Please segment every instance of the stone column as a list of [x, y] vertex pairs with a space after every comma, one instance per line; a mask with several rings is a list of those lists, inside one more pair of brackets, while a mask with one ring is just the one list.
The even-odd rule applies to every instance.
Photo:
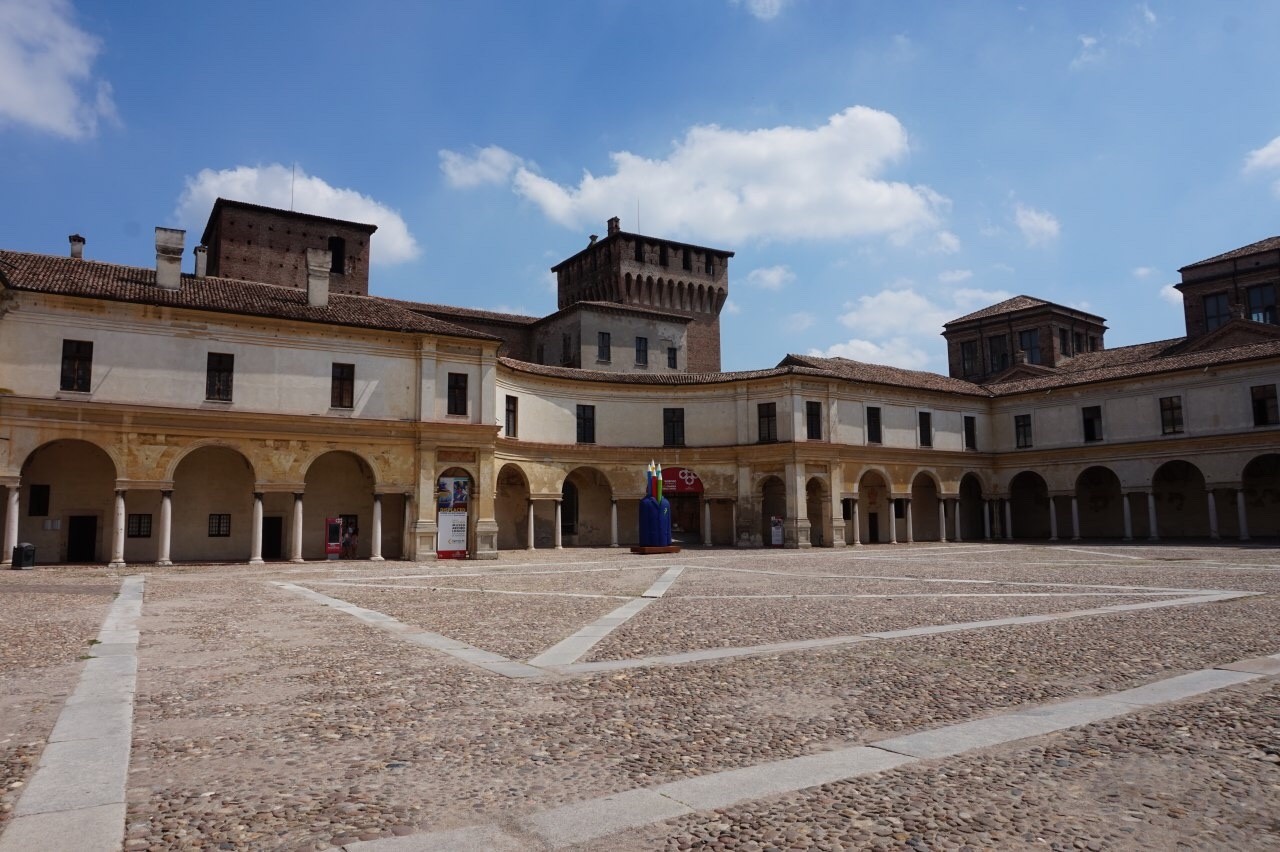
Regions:
[[953, 541], [958, 542], [962, 542], [961, 521], [961, 501], [958, 496], [954, 501], [953, 515], [954, 513]]
[[888, 524], [890, 528], [890, 544], [898, 544], [896, 526], [897, 519], [896, 514], [896, 502], [891, 496], [888, 501]]
[[563, 549], [562, 540], [562, 500], [557, 499], [555, 502], [554, 525], [554, 549], [558, 550]]
[[709, 547], [712, 542], [711, 529], [711, 504], [710, 500], [704, 497], [703, 500], [703, 545]]
[[1206, 489], [1209, 521], [1209, 530], [1211, 540], [1217, 540], [1220, 538], [1215, 493], [1214, 489]]
[[1123, 525], [1124, 529], [1123, 540], [1128, 541], [1133, 540], [1131, 510], [1130, 502], [1128, 493], [1122, 492]]
[[946, 529], [946, 499], [940, 498], [938, 502], [939, 542], [947, 542]]
[[111, 550], [111, 559], [108, 567], [115, 568], [122, 568], [126, 567], [123, 553], [124, 549], [126, 513], [125, 490], [117, 489], [115, 494], [112, 543]]
[[1011, 500], [1004, 497], [1004, 538], [1007, 540], [1013, 540], [1012, 518], [1011, 509]]
[[1250, 541], [1247, 519], [1247, 515], [1245, 497], [1243, 489], [1236, 489], [1236, 496], [1237, 508], [1239, 527], [1239, 541]]
[[851, 499], [851, 522], [853, 526], [853, 546], [862, 546], [860, 538], [859, 505], [859, 499], [856, 497]]
[[1149, 541], [1159, 541], [1155, 496], [1153, 491], [1146, 491], [1149, 528]]
[[913, 532], [913, 521], [912, 502], [911, 498], [904, 498], [905, 502], [906, 539], [906, 543], [914, 543]]
[[983, 497], [982, 504], [982, 511], [984, 531], [984, 540], [989, 541], [992, 539], [991, 523], [991, 502]]
[[734, 499], [730, 501], [731, 517], [731, 533], [733, 541], [733, 546], [737, 546], [737, 500]]
[[160, 510], [159, 541], [157, 565], [162, 566], [172, 565], [171, 556], [172, 516], [172, 491], [166, 490], [161, 492], [162, 500]]
[[611, 499], [611, 538], [610, 547], [619, 547], [618, 518], [617, 499]]
[[1078, 505], [1078, 500], [1077, 496], [1073, 494], [1071, 498], [1072, 541], [1079, 541], [1081, 537], [1080, 532]]
[[263, 502], [263, 494], [256, 491], [253, 495], [253, 501], [251, 529], [251, 552], [248, 564], [262, 564]]
[[1058, 541], [1058, 534], [1056, 514], [1056, 497], [1050, 494], [1048, 499], [1049, 507], [1050, 541]]
[[383, 521], [382, 506], [382, 495], [376, 492], [373, 497], [371, 540], [371, 561], [384, 561], [382, 554], [382, 525]]
[[528, 503], [527, 522], [527, 540], [526, 549], [531, 551], [535, 549], [535, 532], [534, 513], [535, 503], [531, 498]]
[[294, 500], [293, 508], [290, 561], [296, 563], [303, 563], [303, 492], [296, 492], [293, 494]]
[[12, 566], [12, 551], [17, 546], [19, 514], [20, 481], [14, 481], [7, 486], [5, 520], [3, 542], [3, 554], [0, 560], [0, 565]]
[[413, 540], [413, 522], [414, 518], [412, 502], [413, 496], [410, 492], [403, 495], [404, 501], [404, 510], [402, 540], [402, 549], [401, 558], [406, 560], [410, 558], [412, 554]]

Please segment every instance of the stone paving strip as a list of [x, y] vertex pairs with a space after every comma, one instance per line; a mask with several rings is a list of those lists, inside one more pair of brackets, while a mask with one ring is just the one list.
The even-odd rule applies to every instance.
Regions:
[[420, 630], [384, 614], [348, 603], [291, 583], [274, 582], [273, 585], [309, 598], [397, 636], [407, 642], [438, 651], [496, 674], [512, 678], [524, 678], [545, 676], [545, 671], [475, 647], [439, 634]]
[[978, 750], [1082, 726], [1280, 674], [1280, 654], [1243, 660], [1211, 669], [1203, 669], [1108, 695], [1039, 706], [852, 747], [760, 764], [618, 793], [512, 818], [499, 827], [493, 825], [346, 844], [343, 852], [473, 852], [530, 849], [533, 841], [547, 849], [564, 848], [600, 840], [623, 831], [698, 812], [725, 808], [737, 803], [768, 798], [845, 779], [867, 776], [926, 760], [943, 759]]
[[126, 809], [125, 791], [131, 747], [133, 706], [137, 676], [138, 619], [141, 614], [145, 578], [138, 574], [124, 578], [119, 592], [104, 621], [75, 690], [67, 700], [44, 749], [35, 772], [15, 807], [13, 819], [0, 837], [0, 852], [89, 852], [120, 849]]

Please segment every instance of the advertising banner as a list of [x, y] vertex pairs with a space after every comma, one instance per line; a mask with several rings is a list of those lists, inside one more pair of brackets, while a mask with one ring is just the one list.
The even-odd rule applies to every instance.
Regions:
[[437, 502], [437, 556], [441, 559], [465, 559], [468, 555], [468, 514], [470, 490], [470, 477], [441, 477], [438, 481], [436, 498]]
[[666, 467], [661, 470], [663, 492], [667, 495], [678, 494], [702, 494], [704, 489], [702, 482], [695, 472], [683, 467]]

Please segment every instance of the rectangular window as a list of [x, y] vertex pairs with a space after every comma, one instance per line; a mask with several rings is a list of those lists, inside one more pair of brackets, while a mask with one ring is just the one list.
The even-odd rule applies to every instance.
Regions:
[[1082, 417], [1084, 438], [1084, 442], [1096, 442], [1103, 440], [1103, 430], [1101, 406], [1087, 406], [1082, 408]]
[[609, 332], [600, 331], [597, 336], [597, 362], [608, 363], [611, 361], [611, 336]]
[[539, 364], [545, 364], [545, 344], [538, 344], [535, 349], [535, 362]]
[[667, 364], [668, 368], [673, 370], [678, 369], [678, 349], [675, 347], [667, 347]]
[[1078, 354], [1085, 351], [1085, 335], [1081, 332], [1075, 332], [1073, 342], [1073, 354]]
[[1069, 331], [1064, 328], [1059, 328], [1059, 348], [1063, 357], [1071, 355], [1070, 346], [1071, 341]]
[[1000, 335], [988, 338], [989, 369], [993, 372], [1001, 371], [1009, 368], [1009, 340], [1007, 335]]
[[919, 443], [920, 447], [932, 447], [932, 437], [931, 412], [918, 412], [918, 421]]
[[893, 498], [893, 510], [894, 518], [899, 520], [905, 518], [905, 512], [906, 502], [904, 498]]
[[1277, 312], [1276, 288], [1274, 284], [1264, 284], [1248, 288], [1248, 317], [1253, 321], [1272, 324], [1280, 323]]
[[687, 248], [683, 248], [682, 267], [685, 270], [692, 270], [692, 259], [690, 250]]
[[1225, 292], [1204, 296], [1203, 301], [1206, 331], [1211, 331], [1225, 324], [1230, 319], [1228, 296]]
[[60, 390], [66, 391], [89, 392], [91, 388], [91, 377], [93, 346], [93, 341], [63, 340]]
[[1038, 329], [1021, 330], [1018, 334], [1019, 342], [1019, 347], [1023, 353], [1028, 364], [1037, 364], [1041, 363]]
[[867, 407], [866, 411], [867, 427], [867, 443], [878, 444], [882, 443], [881, 411], [880, 407]]
[[468, 411], [468, 374], [450, 372], [447, 376], [447, 414], [452, 415], [466, 415]]
[[659, 247], [659, 265], [666, 267], [669, 263], [668, 250], [668, 246], [662, 243]]
[[822, 440], [822, 403], [819, 401], [806, 401], [805, 405], [806, 411], [806, 420], [807, 438], [810, 440]]
[[671, 447], [677, 447], [684, 446], [685, 441], [684, 424], [684, 408], [663, 408], [663, 424], [664, 446]]
[[1277, 405], [1277, 385], [1269, 385], [1253, 386], [1251, 390], [1252, 406], [1255, 426], [1280, 425], [1280, 412]]
[[1089, 352], [1096, 351], [1099, 349], [1099, 339], [1095, 336], [1090, 335], [1088, 338]]
[[572, 366], [574, 362], [572, 347], [572, 337], [568, 334], [562, 334], [561, 361], [561, 366]]
[[708, 275], [714, 275], [714, 265], [713, 258], [709, 252], [704, 259], [704, 273]]
[[28, 499], [28, 517], [45, 517], [49, 515], [50, 492], [50, 486], [46, 484], [33, 484], [29, 486]]
[[595, 406], [578, 404], [576, 417], [577, 423], [577, 443], [595, 444]]
[[234, 354], [210, 352], [207, 356], [206, 400], [231, 402], [232, 398], [232, 387], [234, 363]]
[[1162, 435], [1183, 433], [1183, 412], [1181, 396], [1160, 397], [1160, 407]]
[[1015, 442], [1017, 448], [1028, 448], [1033, 447], [1031, 414], [1020, 414], [1015, 416]]
[[230, 537], [231, 514], [215, 514], [208, 515], [208, 537]]
[[130, 538], [150, 538], [152, 533], [152, 514], [128, 514], [126, 535]]
[[331, 401], [331, 408], [353, 409], [354, 397], [354, 364], [333, 363], [332, 368]]
[[638, 263], [643, 263], [645, 259], [644, 254], [644, 245], [642, 241], [638, 240], [634, 243], [634, 261]]
[[980, 370], [978, 362], [978, 345], [977, 341], [965, 341], [960, 344], [960, 350], [962, 374], [966, 376], [973, 376], [979, 374]]
[[648, 366], [648, 341], [646, 337], [636, 337], [635, 342], [635, 364], [638, 366]]
[[508, 438], [514, 438], [518, 437], [518, 397], [511, 395], [507, 395], [505, 399], [505, 433]]
[[964, 440], [964, 445], [966, 450], [977, 450], [976, 431], [976, 417], [971, 415], [967, 415], [963, 417]]
[[777, 426], [776, 403], [759, 403], [757, 407], [758, 417], [758, 442], [763, 443], [772, 443], [777, 441]]

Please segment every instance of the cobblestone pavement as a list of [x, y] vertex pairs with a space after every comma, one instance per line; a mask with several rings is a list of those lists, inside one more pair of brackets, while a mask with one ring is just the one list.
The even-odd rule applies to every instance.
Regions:
[[[1059, 700], [1100, 695], [1240, 659], [1280, 653], [1280, 551], [1263, 547], [1047, 546], [966, 543], [794, 552], [702, 550], [649, 558], [613, 550], [517, 551], [490, 562], [133, 567], [122, 573], [146, 573], [125, 836], [125, 849], [313, 849], [483, 825], [502, 826], [557, 805], [859, 744]], [[1280, 685], [1266, 678], [1091, 725], [638, 828], [584, 847], [592, 849], [1013, 849], [1280, 848]], [[21, 791], [120, 579], [106, 569], [53, 568], [0, 574], [7, 616], [1, 631], [3, 819]], [[645, 664], [619, 671], [507, 678], [405, 640], [408, 631], [428, 631], [524, 662], [639, 595], [672, 565], [686, 568], [670, 589], [600, 640], [582, 660], [634, 660], [638, 657], [1138, 604], [1162, 606], [679, 664]], [[382, 629], [274, 584], [292, 583], [400, 620], [404, 629]], [[1203, 601], [1205, 591], [1251, 591], [1251, 596]]]

